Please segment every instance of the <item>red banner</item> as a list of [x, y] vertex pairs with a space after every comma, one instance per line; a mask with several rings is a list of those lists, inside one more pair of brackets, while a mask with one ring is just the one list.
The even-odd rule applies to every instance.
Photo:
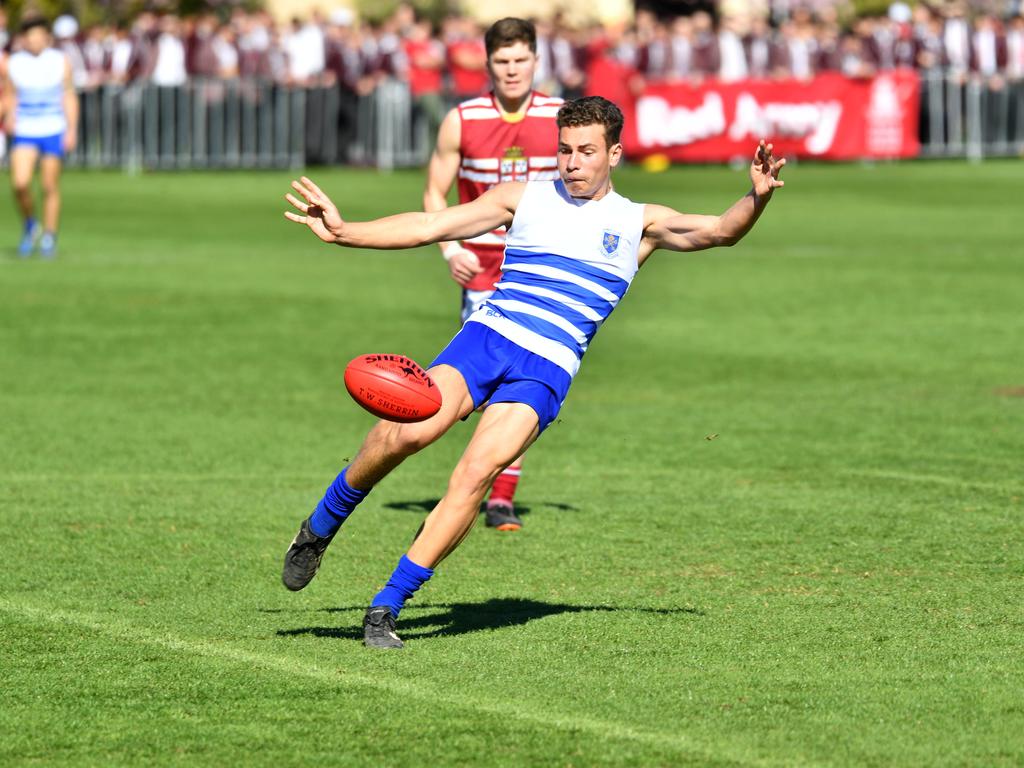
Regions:
[[836, 74], [823, 74], [810, 81], [746, 81], [734, 83], [707, 82], [699, 85], [676, 83], [649, 84], [625, 111], [626, 122], [622, 140], [628, 155], [640, 156], [662, 153], [676, 161], [723, 161], [752, 155], [753, 147], [762, 136], [774, 143], [777, 156], [836, 159], [912, 157], [918, 154], [919, 79], [914, 70], [887, 72], [870, 79], [852, 79]]

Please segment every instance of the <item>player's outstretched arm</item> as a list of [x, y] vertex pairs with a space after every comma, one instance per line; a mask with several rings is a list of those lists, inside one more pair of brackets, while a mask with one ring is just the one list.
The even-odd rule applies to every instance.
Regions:
[[683, 252], [695, 251], [715, 247], [734, 245], [749, 232], [772, 196], [774, 190], [785, 185], [778, 177], [787, 160], [773, 158], [771, 145], [762, 139], [757, 148], [750, 168], [751, 190], [720, 216], [682, 214], [664, 206], [648, 205], [645, 212], [644, 242], [641, 252], [642, 257], [659, 248]]
[[366, 222], [350, 222], [343, 220], [335, 205], [326, 194], [306, 176], [298, 181], [293, 181], [292, 186], [302, 199], [288, 192], [285, 197], [298, 212], [286, 211], [285, 216], [291, 221], [305, 225], [323, 241], [348, 247], [382, 249], [401, 249], [445, 241], [473, 237], [510, 223], [525, 187], [523, 183], [500, 184], [472, 202], [434, 212], [412, 212], [398, 214]]

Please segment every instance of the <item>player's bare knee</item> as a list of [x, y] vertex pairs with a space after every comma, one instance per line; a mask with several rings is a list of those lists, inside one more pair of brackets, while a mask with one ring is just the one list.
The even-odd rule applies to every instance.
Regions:
[[453, 473], [449, 485], [449, 491], [469, 497], [478, 496], [482, 498], [502, 469], [492, 461], [485, 459], [467, 459], [463, 458]]
[[389, 453], [402, 456], [411, 456], [435, 441], [439, 435], [438, 430], [422, 423], [402, 424], [390, 422], [381, 422], [387, 425], [384, 429], [384, 437]]

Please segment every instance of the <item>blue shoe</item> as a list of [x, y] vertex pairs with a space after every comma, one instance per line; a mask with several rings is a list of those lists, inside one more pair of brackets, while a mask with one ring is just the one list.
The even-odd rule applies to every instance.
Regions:
[[39, 249], [41, 257], [47, 259], [54, 258], [56, 254], [57, 242], [56, 233], [44, 232], [39, 239]]
[[40, 228], [35, 219], [28, 219], [25, 223], [22, 237], [18, 247], [18, 255], [21, 257], [27, 257], [31, 255], [34, 249], [36, 241], [40, 235]]

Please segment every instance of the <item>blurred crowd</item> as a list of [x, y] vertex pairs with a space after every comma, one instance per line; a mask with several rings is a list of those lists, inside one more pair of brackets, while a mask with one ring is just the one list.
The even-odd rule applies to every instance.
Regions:
[[[835, 0], [723, 0], [713, 14], [698, 8], [689, 14], [664, 19], [641, 7], [630, 25], [573, 25], [561, 14], [536, 20], [539, 51], [538, 87], [550, 93], [571, 97], [584, 92], [595, 60], [612, 60], [630, 72], [633, 89], [648, 81], [683, 81], [714, 77], [727, 81], [748, 78], [809, 78], [820, 72], [839, 72], [855, 78], [898, 67], [948, 71], [998, 80], [1024, 78], [1024, 20], [1019, 1], [986, 3], [892, 4], [885, 15], [853, 17], [851, 7]], [[52, 27], [58, 46], [71, 57], [77, 86], [86, 89], [102, 84], [146, 80], [160, 86], [179, 86], [192, 77], [219, 78], [255, 77], [294, 86], [339, 86], [343, 92], [365, 96], [384, 79], [407, 82], [414, 97], [453, 100], [478, 94], [488, 86], [481, 24], [466, 16], [450, 15], [437, 26], [418, 16], [411, 5], [403, 4], [385, 21], [369, 24], [345, 8], [280, 25], [267, 12], [234, 9], [226, 19], [210, 13], [183, 18], [170, 13], [142, 12], [130, 23], [81, 27], [72, 16], [59, 16]], [[7, 32], [0, 8], [0, 46], [9, 51], [18, 47], [17, 35]]]
[[821, 72], [838, 72], [850, 77], [869, 77], [878, 72], [898, 68], [947, 71], [957, 75], [1020, 79], [1024, 76], [1024, 16], [1019, 3], [967, 3], [960, 0], [938, 4], [893, 2], [885, 15], [856, 17], [849, 6], [827, 0], [767, 5], [760, 9], [748, 2], [722, 3], [717, 18], [703, 11], [665, 21], [645, 11], [638, 12], [630, 46], [625, 53], [640, 74], [651, 80], [680, 80], [709, 77], [732, 81], [749, 78], [810, 78]]

